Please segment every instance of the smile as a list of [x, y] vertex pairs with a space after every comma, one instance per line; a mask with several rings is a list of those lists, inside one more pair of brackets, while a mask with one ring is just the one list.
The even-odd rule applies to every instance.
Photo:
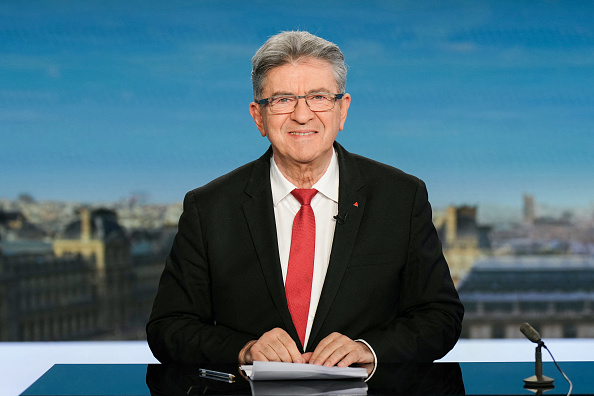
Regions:
[[300, 136], [304, 136], [311, 135], [317, 133], [312, 131], [313, 132], [289, 132], [290, 134]]

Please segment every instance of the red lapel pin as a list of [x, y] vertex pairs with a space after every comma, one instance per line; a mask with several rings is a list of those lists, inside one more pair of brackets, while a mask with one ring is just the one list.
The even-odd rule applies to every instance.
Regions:
[[354, 205], [356, 207], [358, 207], [358, 202], [355, 202]]

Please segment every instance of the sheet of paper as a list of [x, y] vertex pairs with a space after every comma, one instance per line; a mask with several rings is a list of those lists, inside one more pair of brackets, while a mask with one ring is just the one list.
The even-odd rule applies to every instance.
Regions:
[[257, 361], [250, 365], [242, 365], [241, 368], [249, 378], [255, 381], [262, 380], [299, 380], [324, 379], [367, 378], [367, 369], [360, 367], [328, 367], [316, 365], [299, 363], [267, 362]]

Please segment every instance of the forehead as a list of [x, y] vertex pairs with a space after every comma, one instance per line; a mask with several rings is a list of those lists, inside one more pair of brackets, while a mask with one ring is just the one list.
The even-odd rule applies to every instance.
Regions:
[[338, 89], [332, 66], [328, 61], [312, 58], [301, 58], [301, 59], [270, 69], [267, 74], [263, 84], [263, 92], [265, 96], [280, 94], [299, 94], [317, 91], [323, 91], [334, 92]]

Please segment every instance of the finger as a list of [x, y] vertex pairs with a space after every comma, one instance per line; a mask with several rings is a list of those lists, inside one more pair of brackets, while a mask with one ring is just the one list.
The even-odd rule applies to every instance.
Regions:
[[312, 352], [308, 352], [301, 355], [302, 357], [302, 363], [309, 363], [310, 361], [311, 355], [312, 357]]
[[259, 340], [251, 347], [250, 354], [253, 361], [280, 361], [280, 358], [272, 347], [263, 340]]
[[363, 343], [355, 341], [351, 341], [353, 342], [348, 346], [348, 353], [340, 360], [336, 364], [337, 366], [342, 367], [346, 367], [356, 363], [359, 364], [370, 364], [376, 362], [373, 354], [367, 345]]
[[[347, 367], [355, 363], [359, 360], [359, 356], [356, 350], [352, 349], [345, 355], [338, 359], [338, 361], [334, 364], [340, 367]], [[331, 357], [331, 360], [334, 356], [334, 353]]]
[[[330, 353], [325, 360], [321, 364], [325, 366], [330, 367], [336, 365], [344, 359], [350, 354], [353, 353], [354, 346], [349, 344], [336, 343], [332, 343], [325, 349]], [[345, 360], [348, 362], [352, 358]]]
[[310, 363], [315, 364], [322, 364], [330, 354], [333, 351], [327, 350], [328, 346], [333, 342], [335, 338], [339, 337], [342, 334], [338, 333], [332, 333], [324, 338], [316, 347], [313, 352], [309, 360]]
[[289, 362], [302, 362], [301, 354], [292, 338], [282, 329], [276, 328], [263, 334], [260, 338], [252, 347], [250, 352], [253, 360]]
[[287, 332], [279, 328], [276, 333], [277, 341], [274, 345], [276, 349], [277, 353], [283, 362], [287, 362], [302, 363], [302, 356], [296, 344]]
[[318, 365], [324, 364], [328, 358], [338, 347], [336, 343], [342, 337], [348, 338], [339, 333], [332, 333], [326, 337], [318, 344], [310, 358], [310, 363]]
[[263, 334], [252, 346], [249, 351], [252, 360], [257, 361], [279, 361], [281, 360], [271, 343], [273, 343], [276, 337], [274, 329], [270, 331]]
[[[321, 350], [317, 351], [318, 347], [314, 353], [315, 356], [310, 357], [310, 363], [327, 366], [331, 366], [338, 365], [342, 367], [348, 366], [354, 363], [369, 363], [374, 362], [373, 352], [363, 343], [354, 341], [348, 337], [338, 333], [333, 333], [324, 340], [320, 344]], [[319, 352], [316, 356], [316, 351]]]

